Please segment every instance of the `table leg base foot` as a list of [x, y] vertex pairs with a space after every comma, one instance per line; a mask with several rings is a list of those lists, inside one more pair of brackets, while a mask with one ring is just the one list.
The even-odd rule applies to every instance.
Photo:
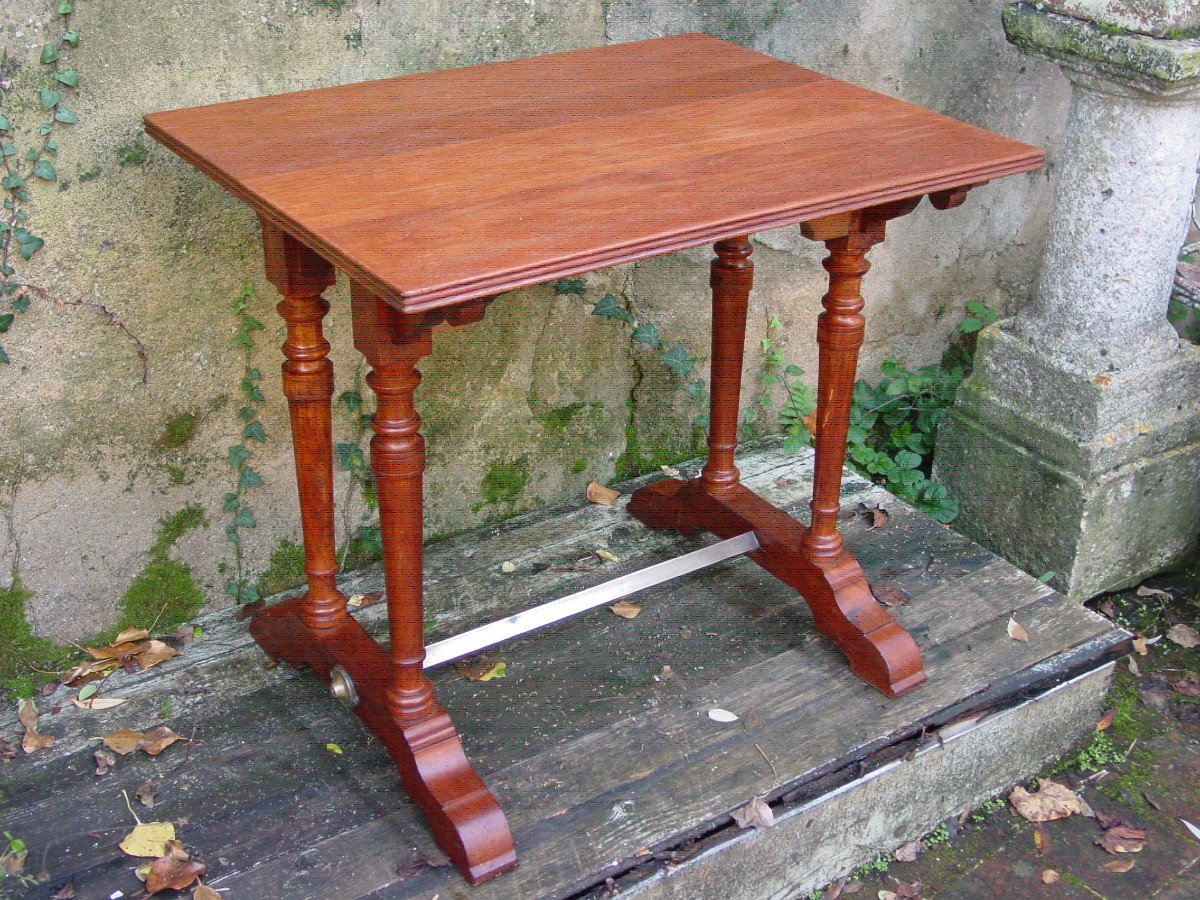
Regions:
[[469, 763], [451, 719], [436, 703], [431, 713], [410, 721], [394, 714], [387, 692], [393, 665], [388, 655], [352, 616], [321, 632], [309, 631], [300, 619], [300, 597], [258, 610], [250, 621], [250, 633], [268, 655], [297, 667], [308, 667], [328, 682], [331, 668], [341, 666], [351, 677], [359, 701], [352, 709], [382, 743], [395, 763], [408, 795], [424, 814], [439, 847], [472, 885], [487, 881], [515, 866], [517, 861], [507, 820], [494, 797]]
[[738, 483], [712, 491], [700, 481], [663, 480], [634, 491], [628, 506], [629, 513], [651, 528], [670, 528], [687, 532], [707, 531], [725, 539], [754, 530], [761, 547], [747, 556], [802, 595], [811, 609], [818, 629], [833, 640], [848, 658], [852, 672], [891, 698], [916, 688], [926, 680], [920, 655], [914, 640], [874, 597], [861, 568], [845, 549], [833, 556], [812, 558], [802, 546], [807, 528]]

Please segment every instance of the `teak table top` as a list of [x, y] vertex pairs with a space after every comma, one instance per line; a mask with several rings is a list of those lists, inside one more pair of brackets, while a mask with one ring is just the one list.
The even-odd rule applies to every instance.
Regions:
[[701, 34], [678, 36], [147, 115], [148, 132], [379, 296], [408, 312], [434, 308], [677, 249], [1035, 169], [1041, 164], [1041, 150], [921, 108]]

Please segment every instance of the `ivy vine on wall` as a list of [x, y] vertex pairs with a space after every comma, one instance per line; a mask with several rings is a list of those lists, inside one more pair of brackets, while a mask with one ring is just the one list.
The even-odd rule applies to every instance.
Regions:
[[[47, 289], [28, 280], [18, 266], [33, 259], [45, 245], [45, 239], [34, 231], [29, 211], [32, 201], [31, 187], [37, 183], [50, 184], [60, 180], [54, 163], [59, 153], [58, 137], [61, 127], [77, 124], [79, 116], [66, 101], [76, 95], [80, 82], [79, 74], [68, 63], [69, 54], [80, 44], [80, 31], [72, 25], [75, 0], [59, 0], [50, 31], [61, 30], [56, 40], [43, 44], [37, 60], [43, 72], [37, 91], [35, 122], [16, 121], [7, 114], [15, 106], [10, 96], [12, 85], [6, 52], [0, 66], [0, 151], [4, 215], [0, 217], [0, 295], [9, 307], [0, 313], [0, 336], [10, 332], [18, 316], [27, 312], [33, 298], [51, 302], [57, 307], [85, 308], [99, 315], [104, 323], [119, 330], [132, 343], [141, 363], [143, 384], [148, 380], [148, 359], [145, 347], [120, 317], [100, 303], [52, 296]], [[0, 342], [0, 364], [10, 364], [10, 356]], [[28, 141], [23, 153], [17, 140]]]

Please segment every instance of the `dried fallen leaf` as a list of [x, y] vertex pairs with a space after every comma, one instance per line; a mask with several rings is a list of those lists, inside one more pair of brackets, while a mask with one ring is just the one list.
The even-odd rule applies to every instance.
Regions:
[[23, 872], [28, 851], [23, 849], [18, 852], [10, 850], [0, 856], [0, 867], [9, 875], [18, 876]]
[[1144, 656], [1148, 654], [1148, 645], [1146, 640], [1143, 636], [1139, 634], [1132, 639], [1132, 646], [1135, 652], [1139, 655]]
[[1103, 864], [1102, 868], [1108, 871], [1116, 873], [1125, 873], [1131, 870], [1135, 865], [1135, 861], [1131, 859], [1114, 859]]
[[455, 663], [456, 670], [464, 677], [469, 680], [486, 682], [498, 678], [506, 677], [506, 663], [484, 656], [478, 656], [461, 660]]
[[602, 548], [598, 548], [593, 551], [597, 557], [607, 562], [614, 563], [621, 561], [618, 557], [606, 549]]
[[119, 844], [121, 850], [129, 856], [157, 858], [167, 854], [167, 843], [175, 839], [174, 825], [170, 822], [139, 823]]
[[1148, 836], [1146, 830], [1123, 823], [1119, 823], [1107, 828], [1103, 835], [1094, 842], [1109, 853], [1136, 853], [1141, 852], [1145, 845]]
[[616, 603], [609, 606], [609, 610], [620, 617], [627, 619], [632, 619], [637, 617], [641, 611], [640, 607], [626, 600], [621, 600]]
[[1168, 600], [1173, 600], [1172, 595], [1167, 591], [1142, 585], [1137, 588], [1136, 595], [1142, 597], [1156, 597]]
[[516, 571], [516, 565], [510, 561], [504, 561], [501, 565], [501, 571], [506, 574], [510, 574]]
[[867, 527], [869, 531], [886, 525], [890, 519], [890, 514], [887, 509], [881, 505], [869, 506], [864, 503], [859, 503], [857, 508], [871, 524]]
[[151, 808], [155, 805], [158, 794], [156, 783], [152, 779], [146, 779], [136, 790], [135, 797], [144, 807]]
[[1194, 672], [1189, 672], [1186, 676], [1172, 683], [1172, 689], [1177, 693], [1183, 696], [1194, 697], [1200, 696], [1200, 675]]
[[118, 661], [110, 659], [95, 660], [76, 666], [65, 673], [62, 680], [70, 686], [78, 686], [102, 679], [119, 667]]
[[144, 628], [130, 628], [119, 633], [111, 644], [116, 645], [143, 640], [149, 637], [149, 631]]
[[902, 589], [890, 586], [872, 586], [871, 589], [876, 599], [885, 607], [905, 606], [911, 602], [911, 597]]
[[708, 710], [708, 716], [711, 720], [722, 723], [730, 723], [738, 721], [739, 716], [727, 710], [719, 708], [712, 708]]
[[126, 727], [102, 737], [103, 743], [118, 754], [125, 755], [140, 749], [152, 756], [156, 756], [169, 746], [183, 737], [165, 726], [160, 726], [144, 733]]
[[215, 890], [205, 885], [201, 884], [194, 891], [192, 895], [192, 900], [221, 900], [221, 895]]
[[182, 655], [180, 651], [159, 640], [149, 640], [143, 649], [134, 655], [134, 659], [143, 671], [169, 659]]
[[1035, 848], [1039, 856], [1044, 856], [1050, 848], [1050, 841], [1049, 836], [1042, 824], [1039, 823], [1034, 826], [1033, 835]]
[[752, 827], [756, 829], [763, 829], [771, 827], [775, 822], [774, 814], [769, 805], [761, 797], [754, 797], [748, 802], [731, 813], [732, 817], [739, 828], [744, 829]]
[[1130, 657], [1128, 660], [1127, 665], [1129, 672], [1136, 677], [1141, 677], [1140, 667], [1134, 658]]
[[1200, 645], [1200, 634], [1191, 626], [1184, 624], [1176, 624], [1166, 631], [1166, 637], [1173, 642], [1185, 648], [1194, 648]]
[[50, 900], [76, 900], [77, 894], [73, 879], [65, 884], [55, 893], [51, 896]]
[[620, 496], [620, 492], [600, 484], [595, 481], [590, 481], [586, 490], [586, 499], [590, 502], [605, 505], [612, 505]]
[[1108, 709], [1098, 722], [1096, 726], [1096, 731], [1103, 731], [1112, 726], [1117, 710], [1115, 705]]
[[1059, 882], [1061, 877], [1057, 871], [1052, 869], [1045, 869], [1041, 874], [1041, 879], [1044, 884], [1054, 884]]
[[1039, 790], [1032, 794], [1022, 786], [1016, 786], [1008, 798], [1010, 802], [1019, 815], [1031, 822], [1045, 822], [1067, 817], [1076, 814], [1090, 816], [1092, 812], [1089, 806], [1067, 787], [1047, 779], [1039, 779]]
[[22, 748], [27, 755], [50, 746], [55, 742], [52, 736], [39, 734], [36, 730], [38, 722], [38, 710], [31, 700], [22, 700], [18, 709], [18, 720], [24, 726], [26, 730], [21, 743]]
[[38, 723], [38, 712], [36, 707], [30, 700], [21, 700], [18, 707], [18, 720], [26, 730], [35, 731]]
[[91, 710], [102, 710], [112, 708], [126, 703], [128, 699], [108, 697], [103, 698], [97, 697], [93, 697], [82, 701], [77, 698], [72, 698], [71, 702], [75, 706], [82, 709]]
[[1116, 619], [1117, 611], [1113, 602], [1111, 599], [1105, 599], [1097, 604], [1097, 609], [1110, 619]]
[[663, 464], [665, 465], [660, 465], [660, 470], [669, 477], [676, 478], [680, 476], [680, 471], [676, 468], [672, 466]]
[[1011, 616], [1007, 628], [1008, 636], [1012, 639], [1021, 642], [1028, 642], [1030, 638], [1029, 632]]
[[362, 606], [364, 595], [362, 594], [354, 594], [347, 599], [347, 607], [352, 608], [357, 608]]
[[111, 753], [103, 749], [97, 749], [94, 753], [94, 757], [97, 767], [94, 773], [95, 776], [103, 776], [109, 773], [116, 762], [116, 757]]
[[900, 862], [914, 862], [925, 849], [924, 844], [919, 840], [913, 840], [905, 843], [895, 850], [893, 855], [896, 860]]
[[191, 860], [179, 841], [170, 841], [167, 845], [167, 853], [154, 861], [150, 867], [146, 880], [147, 893], [151, 895], [167, 889], [182, 890], [197, 882], [204, 873], [206, 868], [203, 864]]

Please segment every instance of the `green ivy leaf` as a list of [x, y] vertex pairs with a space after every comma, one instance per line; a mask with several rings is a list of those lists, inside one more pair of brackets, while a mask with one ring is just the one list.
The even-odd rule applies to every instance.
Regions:
[[6, 314], [0, 315], [0, 334], [6, 333], [9, 329], [15, 317], [11, 312]]
[[[39, 59], [40, 64], [49, 64], [59, 60], [59, 53], [54, 45], [48, 43], [43, 45]], [[43, 107], [47, 109], [51, 107]]]
[[243, 505], [238, 510], [234, 518], [232, 523], [235, 527], [242, 528], [255, 528], [257, 524], [252, 509], [248, 506]]
[[228, 461], [231, 467], [237, 469], [253, 454], [250, 450], [239, 444], [229, 447], [227, 454]]
[[238, 483], [238, 489], [239, 491], [262, 485], [264, 483], [262, 478], [253, 468], [246, 466], [242, 470], [239, 476]]
[[79, 42], [79, 31], [76, 29], [70, 29], [62, 34], [61, 40], [69, 44], [73, 47], [77, 47]]
[[338, 399], [347, 409], [350, 413], [356, 413], [361, 409], [363, 401], [361, 393], [356, 390], [346, 390], [339, 395]]
[[979, 319], [972, 317], [968, 317], [963, 319], [958, 326], [958, 330], [965, 334], [971, 334], [979, 331], [984, 327], [984, 323]]
[[61, 106], [57, 109], [54, 117], [56, 121], [67, 124], [75, 124], [78, 120], [76, 114], [66, 107]]
[[896, 464], [906, 469], [913, 470], [920, 467], [922, 460], [922, 456], [908, 450], [902, 450], [894, 456]]
[[235, 512], [239, 504], [239, 499], [237, 494], [233, 492], [226, 492], [223, 499], [223, 505], [222, 509], [223, 513], [230, 514]]
[[266, 441], [266, 434], [261, 421], [255, 420], [246, 424], [243, 430], [242, 435], [244, 439], [256, 441], [262, 443]]
[[10, 363], [10, 360], [6, 352], [2, 346], [0, 346], [0, 364], [4, 364], [6, 365]]
[[13, 142], [5, 142], [0, 145], [0, 154], [6, 157], [17, 154], [19, 151], [18, 147]]
[[237, 413], [243, 422], [248, 422], [254, 418], [257, 414], [257, 410], [253, 407], [249, 406], [242, 406]]
[[631, 339], [634, 343], [638, 343], [653, 348], [657, 348], [660, 344], [660, 340], [657, 326], [653, 323], [644, 323], [637, 326], [632, 332]]
[[54, 76], [58, 82], [72, 88], [77, 88], [79, 83], [78, 75], [73, 69], [65, 69], [57, 72]]
[[0, 131], [7, 131], [11, 129], [11, 125], [10, 121], [7, 117], [0, 113]]
[[56, 106], [61, 98], [61, 93], [56, 90], [48, 88], [42, 88], [39, 95], [42, 110], [50, 110]]
[[58, 13], [62, 16], [66, 16], [73, 13], [73, 5], [71, 0], [60, 0], [58, 7]]
[[44, 180], [53, 182], [57, 180], [57, 175], [56, 171], [49, 161], [44, 159], [39, 161], [32, 171], [34, 175]]
[[11, 172], [2, 179], [0, 179], [0, 185], [6, 189], [15, 191], [25, 185], [24, 180], [15, 172]]
[[683, 346], [676, 346], [660, 355], [661, 362], [679, 379], [687, 379], [693, 372], [696, 366], [696, 361], [688, 356], [687, 352]]
[[607, 292], [593, 307], [592, 314], [607, 319], [615, 319], [623, 321], [631, 325], [635, 323], [635, 318], [622, 306], [614, 295]]
[[39, 136], [45, 137], [51, 133], [52, 129], [52, 125], [47, 122], [43, 122], [39, 127], [38, 132]]
[[586, 280], [582, 278], [568, 278], [558, 280], [553, 283], [552, 288], [556, 294], [564, 295], [571, 294], [581, 296], [585, 293], [586, 287]]
[[29, 296], [25, 294], [14, 299], [11, 303], [12, 308], [18, 312], [23, 313], [27, 311], [31, 303]]

